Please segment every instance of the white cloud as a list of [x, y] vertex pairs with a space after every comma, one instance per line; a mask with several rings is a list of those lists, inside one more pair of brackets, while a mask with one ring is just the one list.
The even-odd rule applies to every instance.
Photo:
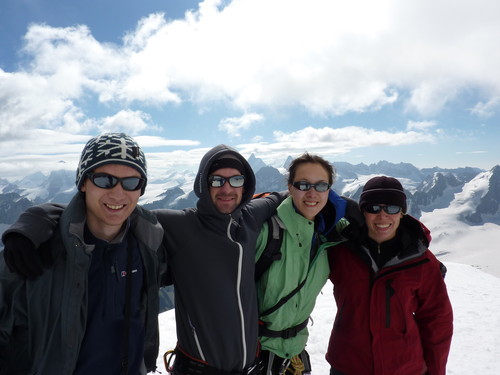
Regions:
[[306, 151], [317, 153], [323, 156], [332, 158], [352, 151], [357, 149], [369, 147], [387, 147], [409, 145], [423, 142], [426, 143], [433, 143], [437, 139], [432, 135], [414, 131], [401, 131], [392, 133], [387, 131], [379, 131], [361, 127], [352, 126], [341, 128], [333, 128], [329, 127], [319, 128], [307, 127], [297, 131], [288, 133], [281, 131], [274, 131], [274, 139], [272, 143], [259, 143], [241, 144], [237, 146], [246, 156], [252, 153], [259, 155], [265, 155], [270, 159], [277, 158], [289, 155], [297, 155]]
[[[183, 19], [167, 20], [163, 14], [152, 14], [140, 20], [134, 30], [130, 30], [119, 43], [104, 43], [94, 38], [89, 28], [83, 25], [63, 28], [42, 24], [30, 24], [24, 39], [22, 67], [12, 72], [0, 71], [0, 157], [18, 155], [21, 146], [32, 152], [39, 149], [27, 146], [33, 135], [58, 140], [58, 134], [87, 134], [99, 131], [122, 130], [138, 136], [159, 127], [147, 112], [147, 107], [156, 110], [189, 102], [205, 110], [214, 103], [248, 115], [221, 120], [220, 129], [235, 137], [240, 136], [269, 113], [276, 114], [291, 109], [326, 118], [351, 112], [375, 111], [401, 103], [409, 111], [426, 116], [435, 115], [465, 92], [474, 91], [480, 97], [470, 112], [485, 117], [498, 113], [500, 92], [500, 50], [497, 45], [500, 38], [500, 2], [493, 0], [478, 0], [474, 2], [443, 0], [437, 3], [429, 0], [384, 1], [355, 0], [347, 2], [324, 0], [237, 0], [233, 1], [206, 0], [200, 3], [198, 10], [187, 12]], [[444, 130], [435, 128], [432, 121], [409, 122], [406, 132], [381, 131], [359, 127], [304, 129], [294, 132], [276, 132], [274, 146], [255, 138], [243, 150], [269, 151], [314, 149], [321, 154], [338, 154], [364, 147], [434, 141]], [[36, 138], [37, 144], [54, 150], [54, 142]], [[433, 135], [423, 133], [432, 129]]]
[[[24, 52], [31, 60], [22, 73], [30, 85], [12, 82], [20, 102], [17, 107], [6, 109], [13, 113], [4, 115], [12, 120], [34, 100], [37, 90], [41, 97], [52, 99], [52, 115], [55, 120], [72, 111], [82, 114], [77, 102], [87, 92], [97, 95], [102, 102], [178, 103], [189, 100], [200, 104], [217, 100], [227, 100], [246, 111], [256, 106], [286, 106], [299, 105], [316, 114], [341, 114], [352, 111], [376, 110], [401, 99], [400, 92], [411, 92], [407, 108], [425, 114], [436, 113], [466, 87], [472, 86], [483, 90], [486, 103], [492, 96], [500, 94], [500, 52], [496, 44], [500, 37], [500, 5], [497, 1], [461, 2], [445, 0], [437, 4], [431, 0], [383, 1], [354, 0], [350, 2], [334, 2], [326, 0], [243, 0], [226, 3], [209, 0], [201, 3], [198, 11], [187, 12], [184, 19], [169, 21], [161, 14], [153, 14], [141, 20], [136, 29], [129, 32], [120, 45], [98, 42], [86, 26], [59, 28], [42, 25], [31, 25], [25, 37], [26, 43]], [[29, 119], [36, 117], [36, 105], [32, 116], [26, 115]], [[43, 125], [53, 126], [49, 118]], [[30, 94], [32, 83], [36, 91]]]
[[186, 146], [197, 146], [201, 143], [199, 141], [187, 140], [170, 139], [166, 139], [162, 137], [156, 136], [135, 136], [134, 139], [138, 142], [141, 147], [146, 148], [153, 148], [167, 146], [183, 147]]
[[103, 118], [100, 125], [98, 127], [99, 133], [114, 132], [120, 132], [122, 131], [133, 136], [140, 133], [149, 128], [148, 122], [151, 122], [151, 116], [141, 111], [122, 110], [114, 115]]
[[486, 102], [480, 102], [475, 105], [471, 110], [471, 114], [472, 113], [484, 118], [492, 117], [500, 108], [500, 96], [497, 96], [492, 98]]
[[456, 152], [456, 154], [483, 154], [488, 152], [486, 151], [478, 150], [476, 151], [460, 152]]
[[434, 127], [438, 124], [434, 121], [409, 121], [407, 124], [407, 130], [413, 130], [420, 131], [429, 129]]
[[65, 95], [60, 92], [66, 89], [49, 78], [44, 76], [22, 72], [16, 73], [8, 73], [0, 69], [0, 137], [20, 135], [26, 130], [42, 126], [52, 128], [57, 128], [80, 117], [80, 109]]
[[226, 132], [232, 136], [238, 137], [242, 134], [239, 133], [243, 130], [249, 129], [254, 123], [259, 122], [263, 120], [263, 115], [256, 113], [248, 113], [238, 118], [228, 118], [222, 119], [219, 125], [219, 129]]
[[[33, 129], [21, 137], [13, 137], [2, 140], [2, 146], [0, 150], [0, 170], [2, 174], [0, 178], [5, 178], [9, 180], [16, 180], [36, 172], [47, 174], [56, 169], [76, 170], [81, 151], [92, 135], [72, 134], [59, 130]], [[133, 136], [146, 154], [152, 175], [156, 176], [164, 174], [171, 166], [195, 167], [207, 149], [199, 149], [192, 151], [175, 151], [177, 147], [190, 147], [199, 145], [199, 141], [187, 140], [172, 140], [156, 136]], [[165, 147], [172, 147], [174, 151], [167, 152], [156, 152]], [[123, 131], [123, 128], [110, 129], [108, 131]], [[186, 157], [190, 153], [193, 157]]]

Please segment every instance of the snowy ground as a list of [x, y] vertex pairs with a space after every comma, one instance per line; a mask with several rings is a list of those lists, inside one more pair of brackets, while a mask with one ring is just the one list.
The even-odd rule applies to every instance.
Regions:
[[[454, 335], [446, 374], [453, 375], [500, 375], [500, 278], [494, 276], [484, 272], [472, 266], [458, 263], [445, 262], [448, 268], [446, 280], [454, 311]], [[332, 323], [336, 310], [332, 294], [332, 286], [329, 281], [318, 298], [316, 307], [312, 315], [315, 324], [309, 327], [311, 334], [307, 349], [311, 356], [314, 375], [328, 375], [329, 367], [324, 358]], [[167, 350], [174, 348], [176, 342], [174, 310], [160, 314], [161, 355]], [[161, 356], [158, 361], [159, 371], [165, 374], [165, 368]], [[500, 258], [499, 253], [495, 259]]]
[[420, 220], [430, 229], [432, 236], [431, 249], [436, 256], [442, 261], [446, 263], [450, 261], [460, 263], [468, 264], [500, 278], [500, 226], [492, 223], [488, 223], [476, 226], [470, 226], [456, 219], [457, 214], [451, 209], [444, 209], [440, 210], [436, 210], [432, 213], [424, 213]]

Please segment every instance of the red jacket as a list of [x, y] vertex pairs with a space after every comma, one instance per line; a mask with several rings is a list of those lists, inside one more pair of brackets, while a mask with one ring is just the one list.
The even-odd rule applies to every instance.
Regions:
[[330, 279], [334, 285], [334, 295], [338, 309], [331, 335], [326, 357], [332, 368], [346, 375], [445, 375], [445, 369], [451, 342], [453, 327], [453, 318], [452, 309], [438, 260], [427, 248], [430, 238], [429, 232], [422, 224], [412, 217], [405, 215], [398, 230], [398, 243], [402, 249], [380, 269], [373, 261], [365, 241], [361, 244], [352, 242], [348, 242], [330, 249], [329, 256], [331, 270]]

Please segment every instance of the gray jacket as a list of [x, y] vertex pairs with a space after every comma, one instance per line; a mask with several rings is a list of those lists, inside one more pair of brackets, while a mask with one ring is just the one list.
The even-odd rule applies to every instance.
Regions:
[[[175, 290], [175, 305], [178, 347], [190, 356], [207, 362], [210, 366], [229, 372], [239, 372], [254, 362], [257, 350], [258, 336], [258, 322], [257, 299], [254, 277], [256, 240], [264, 221], [274, 212], [283, 197], [274, 194], [266, 198], [252, 199], [255, 189], [255, 176], [249, 164], [239, 153], [227, 146], [220, 145], [215, 147], [202, 159], [194, 185], [194, 191], [199, 198], [196, 208], [181, 210], [158, 210], [154, 212], [165, 230], [164, 243], [168, 253], [168, 263]], [[227, 152], [236, 156], [245, 166], [245, 182], [242, 203], [232, 214], [222, 214], [217, 211], [210, 197], [208, 187], [208, 171], [212, 162]]]
[[[0, 369], [0, 374], [70, 374], [74, 372], [85, 331], [87, 315], [87, 280], [93, 246], [86, 245], [83, 241], [83, 231], [85, 219], [85, 206], [82, 193], [77, 193], [63, 213], [58, 228], [47, 245], [51, 251], [54, 262], [53, 266], [45, 271], [39, 279], [25, 281], [9, 270], [0, 256]], [[130, 227], [138, 241], [144, 266], [144, 294], [142, 306], [145, 328], [145, 367], [149, 371], [155, 370], [159, 344], [157, 315], [158, 309], [159, 266], [156, 252], [161, 243], [163, 230], [153, 215], [137, 206], [130, 219], [132, 223]], [[39, 224], [35, 220], [28, 227], [32, 231], [36, 231]]]

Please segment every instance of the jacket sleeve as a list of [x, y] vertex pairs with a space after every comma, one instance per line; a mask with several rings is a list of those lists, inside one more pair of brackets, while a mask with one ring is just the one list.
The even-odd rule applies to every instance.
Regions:
[[15, 302], [14, 299], [20, 294], [20, 290], [24, 287], [23, 281], [15, 274], [9, 271], [0, 253], [0, 301], [2, 301], [0, 304], [0, 362], [7, 345], [9, 344], [14, 328], [16, 320], [21, 320], [20, 316], [16, 318], [16, 308], [20, 311], [24, 305], [19, 302]]
[[247, 206], [247, 210], [252, 213], [251, 214], [255, 221], [258, 225], [262, 225], [269, 217], [276, 213], [277, 207], [286, 199], [288, 195], [288, 191], [284, 191], [282, 192], [274, 192], [264, 197], [260, 198], [255, 198], [250, 201]]
[[17, 233], [26, 237], [32, 241], [36, 248], [39, 248], [41, 244], [52, 238], [60, 218], [65, 208], [65, 205], [53, 204], [50, 203], [28, 208], [25, 212], [21, 214], [17, 221], [6, 230], [2, 236], [2, 240], [5, 240], [6, 236], [12, 233]]
[[428, 374], [433, 375], [446, 375], [446, 364], [450, 348], [453, 331], [453, 315], [451, 303], [449, 298], [444, 280], [441, 273], [439, 263], [433, 254], [427, 249], [430, 261], [426, 270], [422, 276], [422, 286], [418, 292], [418, 297], [419, 305], [415, 314], [415, 319], [419, 329], [425, 359], [428, 369]]
[[340, 233], [344, 238], [357, 242], [361, 242], [363, 238], [365, 224], [365, 220], [362, 212], [361, 212], [357, 202], [351, 199], [346, 197], [341, 197], [346, 200], [345, 217], [350, 224], [344, 227]]

